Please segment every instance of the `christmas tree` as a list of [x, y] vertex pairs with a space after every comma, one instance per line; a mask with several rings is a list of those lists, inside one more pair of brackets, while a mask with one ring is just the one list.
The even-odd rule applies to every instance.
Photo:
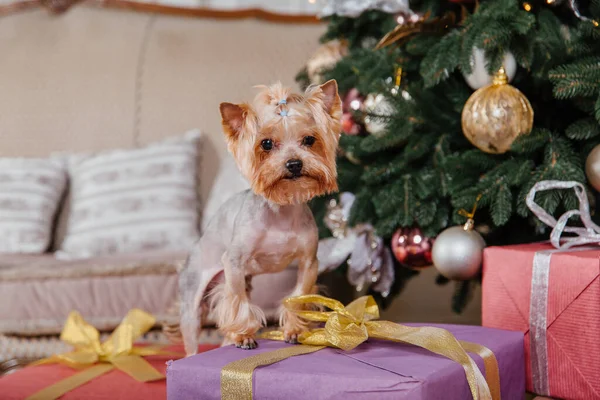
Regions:
[[[422, 0], [410, 2], [410, 10], [402, 1], [364, 2], [366, 7], [379, 3], [378, 9], [345, 10], [342, 2], [329, 2], [328, 30], [321, 39], [325, 46], [296, 78], [304, 85], [336, 78], [344, 103], [344, 133], [341, 138], [338, 165], [340, 192], [352, 192], [356, 197], [350, 213], [349, 226], [369, 223], [388, 247], [397, 229], [417, 227], [424, 237], [433, 238], [449, 227], [466, 223], [465, 211], [477, 204], [475, 229], [483, 236], [487, 245], [500, 245], [546, 239], [548, 235], [525, 205], [525, 197], [535, 183], [544, 180], [572, 180], [584, 183], [599, 181], [585, 173], [586, 158], [600, 142], [600, 12], [600, 0], [585, 2], [562, 0], [510, 0], [454, 1]], [[539, 194], [535, 201], [555, 215], [577, 207], [577, 199], [567, 191], [550, 191]], [[458, 282], [453, 307], [457, 312], [464, 306], [471, 286], [478, 276]], [[415, 272], [396, 263], [396, 282], [391, 294], [397, 294], [403, 282]], [[313, 207], [317, 221], [322, 221], [328, 211], [329, 197], [314, 201]], [[476, 89], [495, 85], [502, 93], [478, 93], [479, 98], [468, 101]], [[321, 237], [331, 236], [331, 230], [322, 225]], [[505, 92], [509, 84], [520, 91]], [[440, 275], [439, 282], [445, 284], [448, 280]]]

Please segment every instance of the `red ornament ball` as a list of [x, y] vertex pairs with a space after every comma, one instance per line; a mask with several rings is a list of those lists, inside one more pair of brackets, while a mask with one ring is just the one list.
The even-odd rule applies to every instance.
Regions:
[[361, 127], [354, 119], [353, 115], [350, 113], [343, 113], [341, 120], [342, 130], [345, 134], [350, 135], [358, 135], [361, 131]]
[[356, 88], [351, 89], [343, 96], [342, 107], [343, 114], [341, 119], [342, 131], [347, 135], [358, 135], [362, 130], [361, 124], [355, 118], [353, 114], [364, 109], [364, 98]]
[[342, 109], [344, 113], [350, 113], [364, 109], [363, 108], [364, 96], [361, 95], [359, 91], [355, 88], [348, 91], [343, 98], [342, 105]]
[[392, 250], [397, 260], [403, 265], [409, 268], [418, 269], [428, 267], [432, 265], [432, 248], [434, 240], [424, 235], [419, 227], [412, 227], [410, 228], [400, 228], [393, 234], [391, 245]]

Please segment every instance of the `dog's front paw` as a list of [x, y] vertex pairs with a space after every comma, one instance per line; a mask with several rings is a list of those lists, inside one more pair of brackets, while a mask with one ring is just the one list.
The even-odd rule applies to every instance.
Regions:
[[299, 339], [301, 332], [301, 330], [295, 329], [293, 330], [284, 330], [284, 341], [287, 343], [293, 344], [297, 344], [299, 343]]
[[252, 338], [247, 338], [242, 341], [238, 342], [236, 342], [236, 347], [247, 350], [249, 350], [257, 348], [258, 346], [257, 342]]
[[303, 332], [307, 331], [307, 325], [306, 321], [301, 320], [298, 316], [292, 313], [287, 309], [282, 316], [282, 326], [284, 334], [284, 339], [286, 343], [298, 344], [300, 337]]
[[249, 350], [254, 349], [258, 347], [258, 345], [254, 338], [252, 336], [238, 335], [237, 336], [234, 341], [237, 348], [240, 348], [245, 350]]

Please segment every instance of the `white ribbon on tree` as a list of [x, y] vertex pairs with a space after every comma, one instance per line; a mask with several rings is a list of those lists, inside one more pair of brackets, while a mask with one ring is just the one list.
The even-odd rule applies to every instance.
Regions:
[[412, 14], [412, 12], [409, 7], [409, 0], [327, 0], [318, 17], [327, 17], [333, 15], [337, 15], [345, 17], [357, 17], [366, 10], [379, 10], [384, 12], [393, 14], [401, 12]]
[[361, 224], [351, 228], [347, 224], [355, 197], [352, 193], [345, 192], [340, 194], [339, 202], [334, 200], [330, 203], [325, 223], [332, 232], [333, 237], [321, 240], [318, 247], [319, 273], [331, 271], [336, 269], [347, 260], [348, 268], [347, 277], [349, 282], [360, 291], [366, 285], [371, 285], [371, 289], [382, 294], [384, 297], [388, 295], [394, 280], [394, 265], [390, 249], [385, 246], [382, 238], [375, 235], [373, 227], [369, 224]]
[[[581, 183], [574, 181], [560, 181], [548, 180], [536, 183], [529, 192], [526, 199], [526, 203], [528, 207], [536, 216], [541, 221], [550, 227], [553, 228], [550, 237], [551, 244], [558, 249], [567, 249], [574, 246], [589, 244], [600, 244], [600, 226], [596, 225], [591, 219], [589, 203], [585, 188]], [[566, 212], [557, 220], [549, 214], [540, 206], [535, 201], [535, 197], [536, 193], [548, 190], [567, 189], [574, 189], [576, 195], [579, 201], [579, 208], [575, 210], [571, 210]], [[567, 224], [569, 219], [574, 216], [579, 216], [584, 226], [585, 227], [568, 227]], [[576, 234], [578, 236], [562, 238], [563, 232]]]

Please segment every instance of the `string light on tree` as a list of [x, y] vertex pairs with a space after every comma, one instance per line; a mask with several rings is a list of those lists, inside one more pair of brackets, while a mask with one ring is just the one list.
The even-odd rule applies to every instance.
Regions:
[[[595, 27], [600, 27], [600, 23], [593, 19], [587, 17], [581, 14], [579, 7], [576, 0], [568, 0], [569, 7], [575, 16], [582, 21], [586, 21], [591, 23]], [[546, 0], [546, 4], [553, 7], [560, 6], [564, 0]], [[534, 9], [531, 3], [526, 1], [522, 3], [522, 6], [525, 11], [530, 12]]]
[[504, 153], [509, 150], [515, 139], [522, 135], [529, 134], [533, 127], [534, 112], [528, 99], [516, 88], [508, 84], [508, 79], [503, 66], [494, 77], [492, 84], [477, 90], [470, 97], [465, 104], [462, 113], [462, 127], [464, 135], [472, 144], [484, 152], [498, 154]]
[[401, 12], [399, 13], [398, 13], [394, 16], [396, 21], [398, 25], [403, 25], [408, 23], [413, 24], [415, 24], [422, 20], [422, 16], [416, 13], [409, 13]]
[[462, 226], [456, 226], [446, 229], [438, 235], [433, 245], [432, 252], [432, 257], [433, 263], [439, 273], [449, 279], [456, 280], [466, 280], [474, 278], [479, 273], [483, 258], [483, 250], [485, 247], [485, 242], [481, 235], [474, 228], [474, 215], [481, 196], [479, 194], [471, 213], [461, 210], [460, 214], [467, 217], [467, 222]]

